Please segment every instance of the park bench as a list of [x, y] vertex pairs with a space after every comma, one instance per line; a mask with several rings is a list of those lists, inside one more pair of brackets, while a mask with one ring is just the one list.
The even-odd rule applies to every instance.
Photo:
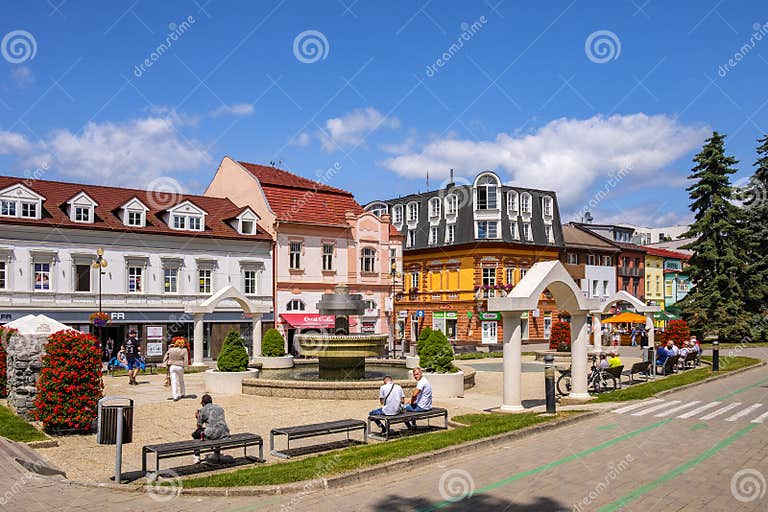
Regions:
[[368, 415], [368, 431], [371, 432], [371, 423], [375, 420], [382, 422], [385, 426], [385, 430], [383, 435], [373, 434], [369, 434], [369, 437], [379, 440], [387, 440], [389, 436], [391, 424], [405, 423], [411, 421], [426, 420], [429, 427], [429, 419], [443, 417], [444, 419], [444, 429], [448, 429], [448, 413], [446, 409], [442, 408], [433, 408], [427, 411], [415, 412], [405, 411], [395, 415]]
[[[351, 431], [359, 430], [363, 430], [364, 443], [367, 443], [368, 433], [365, 422], [360, 420], [348, 419], [328, 422], [297, 426], [276, 428], [272, 429], [270, 433], [270, 453], [275, 456], [283, 458], [291, 458], [289, 453], [291, 440], [322, 436], [339, 433], [346, 433], [348, 443], [350, 439], [349, 435]], [[281, 451], [275, 450], [275, 444], [274, 439], [276, 435], [286, 435], [287, 445], [285, 451]]]
[[641, 374], [645, 376], [645, 380], [648, 380], [650, 370], [652, 362], [650, 361], [643, 361], [634, 363], [630, 369], [621, 374], [629, 376], [629, 380], [630, 384], [634, 383], [634, 375]]
[[683, 370], [689, 368], [689, 362], [691, 369], [697, 365], [697, 361], [699, 356], [697, 351], [694, 351], [687, 353], [685, 359], [679, 362]]
[[617, 381], [619, 389], [622, 387], [621, 376], [625, 365], [618, 365], [620, 366], [611, 367], [603, 369], [603, 372], [614, 377]]
[[668, 356], [663, 365], [656, 365], [662, 368], [662, 375], [666, 376], [671, 373], [674, 373], [679, 359], [679, 355], [673, 356]]
[[[222, 439], [210, 440], [191, 440], [151, 445], [147, 445], [142, 448], [142, 471], [145, 475], [147, 471], [147, 456], [150, 452], [155, 454], [155, 475], [159, 475], [159, 465], [161, 459], [192, 455], [196, 453], [214, 453], [219, 454], [221, 450], [239, 448], [244, 448], [244, 457], [259, 462], [264, 462], [263, 453], [263, 441], [261, 436], [250, 433], [238, 433]], [[251, 446], [259, 446], [259, 458], [249, 457], [246, 449]]]
[[453, 350], [455, 355], [476, 353], [478, 351], [474, 345], [452, 345]]

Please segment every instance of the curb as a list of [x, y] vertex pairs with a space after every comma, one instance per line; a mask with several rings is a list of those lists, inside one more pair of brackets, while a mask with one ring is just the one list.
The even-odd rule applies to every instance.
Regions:
[[729, 377], [766, 366], [767, 362], [761, 361], [760, 363], [739, 369], [718, 374], [699, 381], [687, 384], [657, 393], [652, 396], [664, 396], [671, 393], [702, 385], [717, 380]]
[[57, 447], [60, 445], [56, 439], [46, 439], [48, 440], [32, 441], [24, 443], [29, 447], [36, 449], [40, 449]]
[[[589, 419], [600, 413], [595, 411], [588, 411], [574, 416], [521, 429], [445, 448], [431, 452], [417, 455], [365, 468], [348, 473], [323, 479], [318, 479], [274, 486], [256, 486], [232, 488], [181, 488], [179, 493], [183, 495], [206, 496], [252, 496], [296, 493], [324, 489], [332, 489], [381, 477], [384, 473], [398, 472], [404, 467], [419, 463], [438, 462], [484, 448], [519, 439], [541, 432], [550, 430]], [[146, 490], [146, 486], [137, 490]]]

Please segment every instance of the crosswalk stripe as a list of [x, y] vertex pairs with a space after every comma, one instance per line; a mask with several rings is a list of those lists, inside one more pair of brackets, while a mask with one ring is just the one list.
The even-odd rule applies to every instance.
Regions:
[[621, 414], [644, 406], [664, 401], [661, 399], [656, 398], [658, 399], [653, 399], [646, 401], [641, 402], [632, 404], [613, 411], [613, 412]]
[[714, 411], [698, 419], [703, 420], [707, 420], [712, 419], [725, 413], [741, 405], [741, 402], [736, 402]]
[[650, 408], [639, 411], [632, 414], [634, 416], [642, 416], [659, 410], [669, 406], [673, 406], [680, 403], [680, 401], [671, 401], [667, 402], [650, 407]]
[[697, 404], [702, 403], [698, 401], [694, 401], [687, 403], [683, 403], [683, 404], [666, 411], [660, 413], [655, 415], [657, 417], [664, 417], [669, 416], [689, 407], [691, 407]]
[[727, 418], [726, 417], [726, 421], [734, 421], [751, 413], [758, 408], [762, 407], [762, 404], [758, 403], [759, 404], [754, 404], [749, 407], [738, 412]]
[[753, 423], [763, 423], [767, 418], [768, 420], [768, 412], [766, 412], [751, 421]]
[[690, 418], [722, 403], [723, 402], [716, 401], [715, 402], [711, 402], [686, 413], [677, 416], [677, 418], [685, 419]]

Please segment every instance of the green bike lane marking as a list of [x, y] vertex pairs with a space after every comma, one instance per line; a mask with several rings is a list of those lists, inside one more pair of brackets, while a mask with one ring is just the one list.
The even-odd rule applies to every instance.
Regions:
[[[474, 491], [472, 495], [483, 493], [509, 484], [535, 474], [554, 468], [572, 461], [580, 459], [592, 454], [603, 450], [613, 445], [662, 426], [673, 420], [669, 418], [628, 433], [577, 453], [537, 467], [510, 476], [504, 479], [480, 488]], [[418, 512], [429, 512], [447, 507], [455, 504], [457, 500], [446, 500]]]
[[722, 396], [714, 399], [714, 401], [721, 401], [751, 389], [759, 386], [763, 384], [768, 383], [768, 379], [764, 379], [755, 383], [736, 390], [732, 392]]
[[758, 425], [754, 424], [750, 424], [729, 437], [721, 441], [698, 456], [688, 461], [653, 481], [636, 489], [628, 494], [609, 504], [599, 509], [598, 512], [612, 512], [617, 511], [646, 493], [688, 471], [714, 455], [757, 427]]

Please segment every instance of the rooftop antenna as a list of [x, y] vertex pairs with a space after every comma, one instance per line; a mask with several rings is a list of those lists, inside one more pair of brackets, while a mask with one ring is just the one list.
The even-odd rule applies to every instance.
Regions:
[[430, 188], [429, 187], [429, 172], [427, 169], [426, 174], [426, 192], [429, 192]]
[[450, 178], [449, 182], [452, 186], [454, 183], [454, 170], [452, 167], [450, 170]]
[[269, 165], [274, 168], [277, 168], [282, 166], [283, 161], [281, 160], [273, 160], [269, 162]]

